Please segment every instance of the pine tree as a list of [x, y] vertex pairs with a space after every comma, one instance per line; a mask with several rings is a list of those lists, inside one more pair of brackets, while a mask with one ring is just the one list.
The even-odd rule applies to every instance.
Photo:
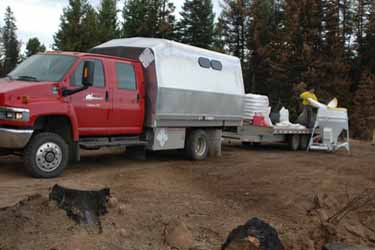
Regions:
[[62, 15], [60, 19], [61, 21], [59, 31], [55, 34], [54, 39], [54, 48], [58, 50], [71, 51], [85, 51], [89, 49], [93, 46], [99, 44], [98, 38], [97, 17], [95, 12], [92, 7], [88, 4], [87, 0], [69, 0], [69, 6], [64, 9]]
[[269, 95], [272, 104], [278, 108], [278, 104], [283, 102], [285, 98], [283, 97], [287, 91], [289, 96], [291, 89], [287, 84], [285, 73], [285, 63], [281, 62], [283, 54], [286, 49], [285, 44], [287, 42], [283, 36], [283, 27], [286, 25], [282, 23], [282, 16], [284, 11], [281, 4], [277, 1], [271, 0], [254, 0], [251, 5], [251, 19], [249, 27], [250, 30], [247, 43], [249, 51], [251, 52], [247, 75], [244, 79], [249, 79], [247, 90]]
[[172, 39], [172, 40], [176, 39], [176, 19], [174, 15], [175, 7], [173, 3], [168, 0], [160, 0], [158, 1], [154, 1], [154, 8], [152, 9], [155, 13], [155, 14], [151, 16], [155, 16], [156, 13], [157, 21], [158, 19], [157, 26], [157, 31], [156, 36], [162, 38], [168, 39]]
[[214, 24], [215, 15], [213, 12], [213, 5], [211, 0], [185, 0], [182, 10], [181, 15], [181, 19], [178, 24], [179, 41], [184, 43], [203, 48], [210, 48], [213, 46]]
[[224, 30], [224, 25], [226, 25], [225, 21], [220, 18], [219, 19], [217, 23], [215, 23], [215, 24], [213, 40], [213, 44], [211, 49], [218, 52], [223, 53], [227, 53], [231, 54], [231, 53], [227, 47], [226, 49], [226, 36], [227, 36]]
[[2, 35], [4, 50], [3, 71], [3, 75], [8, 73], [15, 68], [18, 63], [19, 59], [19, 47], [20, 47], [19, 43], [17, 39], [16, 30], [17, 30], [15, 17], [10, 7], [7, 7], [5, 14], [4, 21], [4, 26], [2, 31]]
[[364, 42], [364, 52], [363, 50], [361, 56], [363, 59], [363, 63], [365, 68], [370, 72], [375, 72], [375, 45], [374, 47], [375, 41], [375, 2], [374, 0], [370, 3], [369, 8], [369, 13], [368, 22], [366, 26], [366, 38]]
[[[359, 64], [356, 69], [357, 73], [361, 78], [361, 80], [357, 86], [353, 102], [354, 106], [352, 114], [352, 120], [354, 136], [365, 139], [370, 139], [375, 128], [375, 57], [374, 59], [375, 49], [373, 45], [375, 42], [375, 1], [367, 2], [360, 1], [359, 12], [357, 15], [357, 32], [362, 33], [362, 35], [357, 37], [357, 47], [359, 50], [358, 60], [355, 61]], [[360, 19], [361, 13], [363, 15]]]
[[326, 54], [329, 56], [350, 56], [350, 45], [353, 38], [354, 13], [353, 12], [354, 5], [354, 0], [321, 0], [324, 12], [324, 16], [322, 21], [324, 22], [324, 31], [323, 29], [325, 44]]
[[319, 95], [322, 100], [328, 102], [332, 97], [337, 97], [342, 105], [349, 108], [351, 105], [351, 65], [349, 51], [346, 49], [351, 35], [349, 19], [349, 1], [343, 0], [325, 0], [320, 2], [320, 8], [316, 5], [321, 14], [316, 23], [320, 26], [321, 32], [314, 34], [319, 41], [315, 46], [318, 48], [313, 56], [307, 72], [305, 76], [306, 81], [312, 82], [315, 88], [319, 90]]
[[99, 34], [98, 41], [101, 43], [105, 42], [109, 40], [114, 39], [119, 37], [118, 23], [117, 14], [117, 0], [102, 0], [101, 3], [98, 13], [98, 22]]
[[4, 67], [3, 69], [4, 63], [5, 55], [3, 39], [3, 29], [0, 25], [0, 77], [3, 77], [4, 75]]
[[82, 22], [81, 26], [83, 31], [81, 35], [81, 51], [86, 51], [102, 43], [103, 42], [100, 38], [101, 33], [100, 32], [98, 20], [97, 15], [97, 13], [93, 7], [89, 6], [88, 5], [85, 16], [82, 20]]
[[223, 41], [227, 51], [228, 52], [233, 55], [240, 58], [243, 66], [248, 59], [249, 55], [249, 51], [247, 48], [247, 43], [250, 30], [250, 11], [251, 0], [225, 0], [223, 3], [223, 10], [219, 18], [218, 25], [220, 25], [222, 28]]
[[361, 55], [364, 51], [363, 52], [364, 48], [363, 46], [365, 42], [364, 40], [366, 36], [366, 26], [368, 25], [370, 9], [371, 9], [371, 1], [373, 0], [356, 0], [354, 5], [355, 11], [355, 31], [356, 35], [355, 48]]
[[148, 24], [148, 20], [147, 15], [148, 11], [146, 3], [147, 3], [147, 0], [126, 0], [124, 6], [122, 13], [124, 21], [122, 31], [122, 36], [125, 37], [141, 36], [144, 37], [152, 37], [153, 33]]
[[351, 116], [352, 116], [353, 133], [352, 136], [357, 137], [364, 139], [371, 139], [373, 132], [375, 129], [375, 74], [372, 72], [365, 72], [357, 90], [353, 101], [354, 103], [354, 108]]
[[126, 0], [122, 13], [124, 21], [122, 31], [122, 37], [133, 37], [137, 36], [146, 37], [153, 37], [171, 39], [175, 39], [175, 18], [174, 14], [175, 6], [168, 0]]
[[26, 57], [29, 57], [40, 52], [44, 52], [46, 51], [46, 47], [40, 42], [38, 38], [34, 37], [36, 38], [33, 38], [29, 39], [26, 45]]

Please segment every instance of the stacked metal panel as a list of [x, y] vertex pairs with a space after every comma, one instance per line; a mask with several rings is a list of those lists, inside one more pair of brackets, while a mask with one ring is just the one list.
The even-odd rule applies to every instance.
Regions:
[[269, 99], [267, 96], [252, 94], [246, 94], [244, 100], [244, 105], [243, 116], [244, 120], [248, 120], [249, 121], [253, 120], [254, 116], [259, 113], [263, 115], [264, 116], [268, 116], [270, 111], [270, 108]]

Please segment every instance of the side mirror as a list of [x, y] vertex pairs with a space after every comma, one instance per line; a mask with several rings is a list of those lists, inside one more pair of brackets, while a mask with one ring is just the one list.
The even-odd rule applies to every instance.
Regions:
[[95, 64], [93, 61], [85, 61], [84, 64], [83, 68], [82, 81], [82, 85], [85, 87], [89, 87], [93, 86], [94, 82]]

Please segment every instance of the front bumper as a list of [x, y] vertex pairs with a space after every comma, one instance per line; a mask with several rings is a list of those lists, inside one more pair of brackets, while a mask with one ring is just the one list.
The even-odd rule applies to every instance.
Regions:
[[0, 128], [0, 148], [5, 149], [21, 149], [25, 147], [29, 141], [33, 133], [33, 130], [29, 129], [14, 129]]

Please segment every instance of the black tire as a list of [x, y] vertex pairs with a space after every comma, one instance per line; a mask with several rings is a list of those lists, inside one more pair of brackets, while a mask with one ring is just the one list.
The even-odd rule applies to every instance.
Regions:
[[52, 178], [60, 176], [63, 172], [68, 163], [69, 159], [69, 149], [68, 144], [58, 135], [53, 133], [43, 132], [45, 133], [40, 133], [32, 137], [24, 152], [24, 165], [26, 169], [33, 177], [38, 178]]
[[243, 147], [250, 147], [254, 144], [252, 142], [244, 141], [241, 142], [241, 143]]
[[257, 147], [261, 145], [261, 142], [247, 142], [243, 141], [242, 143], [241, 141], [242, 146], [247, 147]]
[[199, 161], [207, 159], [208, 154], [209, 150], [208, 136], [204, 130], [194, 130], [189, 134], [187, 142], [186, 148], [185, 148], [187, 156], [192, 160]]
[[289, 146], [292, 151], [297, 151], [299, 149], [300, 145], [300, 136], [296, 134], [294, 135], [290, 135], [288, 138], [288, 142]]

